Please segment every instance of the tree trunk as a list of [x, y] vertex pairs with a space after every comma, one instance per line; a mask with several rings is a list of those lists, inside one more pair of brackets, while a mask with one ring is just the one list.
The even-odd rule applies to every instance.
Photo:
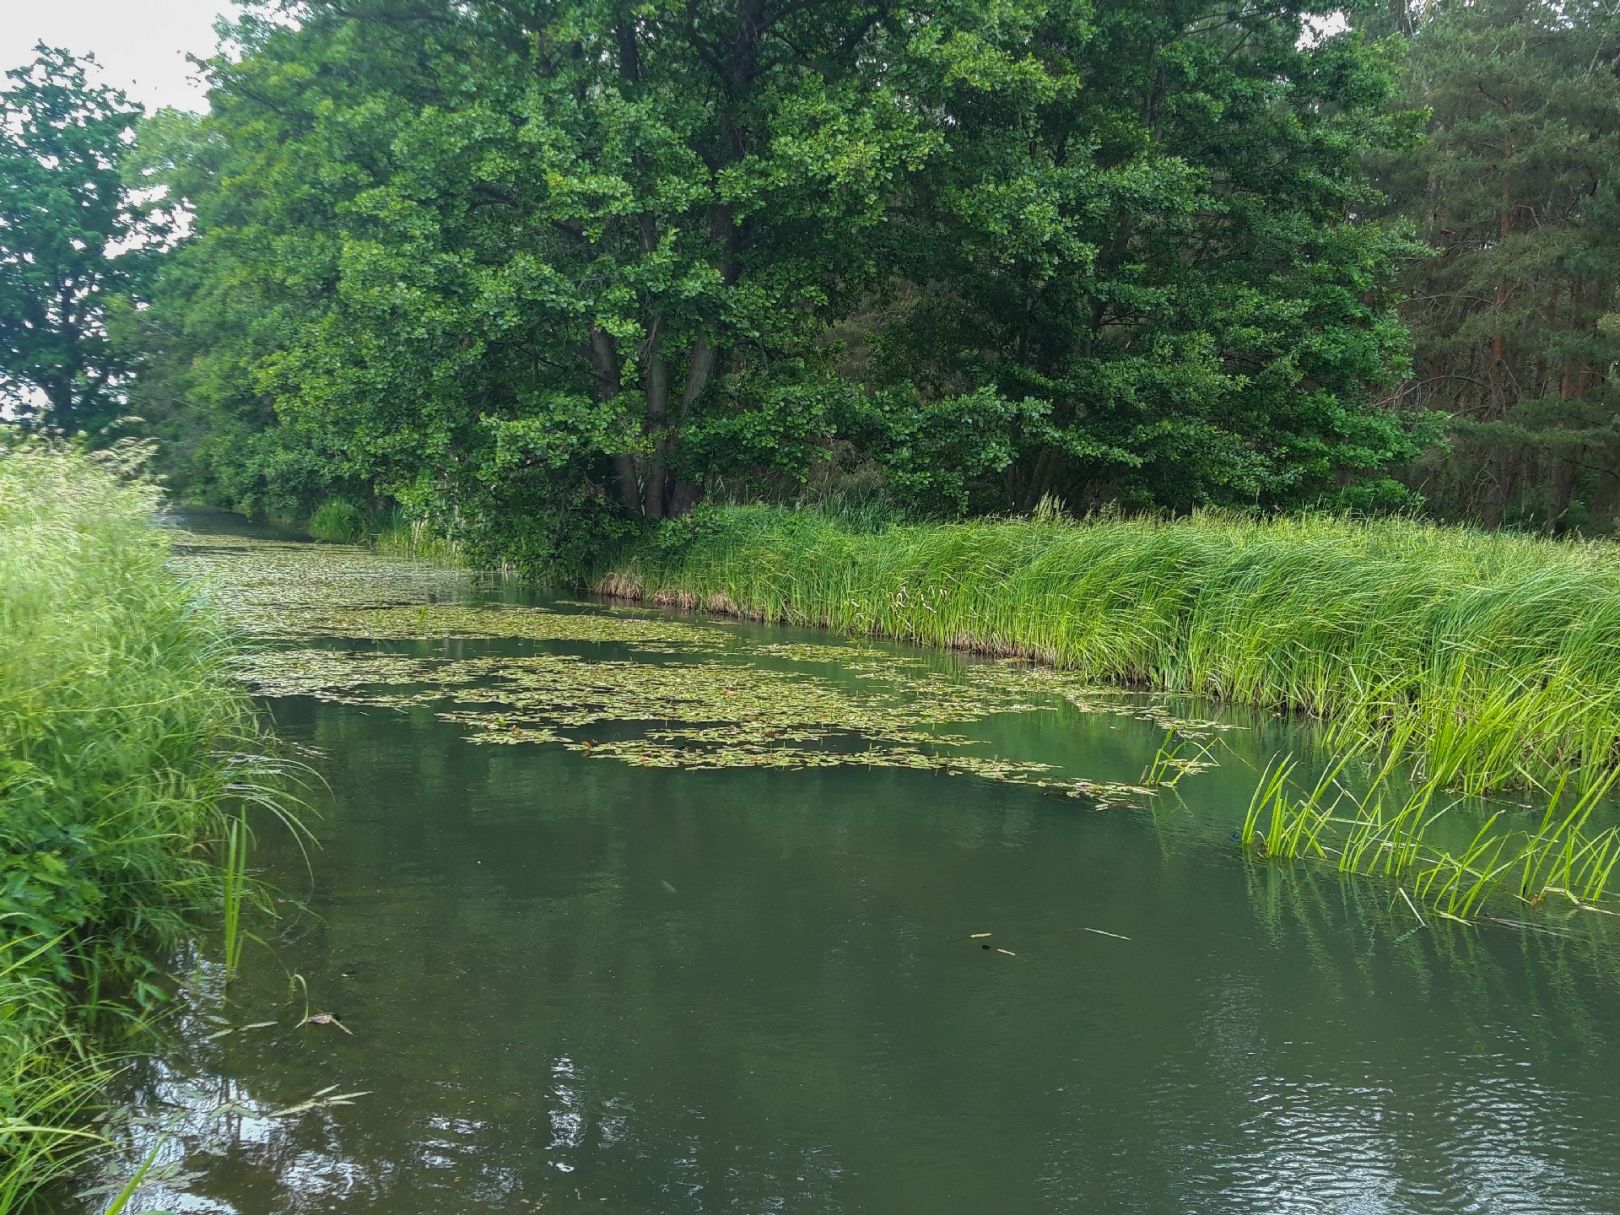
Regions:
[[666, 514], [668, 459], [671, 447], [669, 425], [669, 378], [667, 364], [661, 352], [661, 318], [655, 318], [646, 340], [644, 354], [644, 376], [645, 398], [644, 431], [652, 440], [652, 449], [648, 459], [642, 497], [643, 515], [649, 519], [662, 519]]
[[1602, 457], [1602, 468], [1592, 496], [1591, 517], [1593, 528], [1613, 531], [1620, 513], [1620, 439], [1609, 443]]
[[[1509, 287], [1505, 272], [1497, 284], [1496, 295], [1497, 326], [1492, 343], [1492, 362], [1490, 372], [1491, 384], [1500, 387], [1505, 369], [1505, 347], [1504, 314], [1509, 295]], [[1505, 245], [1511, 233], [1513, 208], [1509, 162], [1514, 151], [1510, 142], [1504, 152], [1498, 223], [1499, 244], [1498, 249], [1499, 260], [1505, 257]], [[1512, 114], [1515, 106], [1511, 97], [1504, 102], [1507, 113]]]
[[1487, 529], [1495, 530], [1501, 526], [1518, 479], [1517, 456], [1500, 456], [1488, 462], [1487, 469], [1491, 478], [1484, 505], [1482, 523]]
[[[611, 337], [599, 327], [593, 327], [590, 336], [590, 357], [596, 382], [597, 399], [604, 404], [613, 401], [622, 390], [622, 381], [617, 354]], [[618, 453], [613, 458], [617, 488], [622, 504], [633, 514], [641, 514], [641, 493], [634, 461], [628, 454]]]
[[1574, 456], [1555, 452], [1550, 454], [1553, 461], [1552, 485], [1547, 508], [1546, 527], [1549, 532], [1557, 534], [1565, 530], [1565, 522], [1572, 500], [1577, 470]]
[[1053, 482], [1058, 462], [1058, 453], [1054, 448], [1047, 446], [1042, 448], [1036, 462], [1026, 494], [1024, 509], [1029, 510], [1034, 509], [1049, 492]]

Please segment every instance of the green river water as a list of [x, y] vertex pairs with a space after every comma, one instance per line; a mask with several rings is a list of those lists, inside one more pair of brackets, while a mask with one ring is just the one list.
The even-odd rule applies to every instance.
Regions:
[[[137, 1116], [112, 1176], [156, 1147], [156, 1163], [132, 1209], [197, 1213], [805, 1213], [1510, 1213], [1620, 1213], [1620, 985], [1616, 935], [1590, 913], [1551, 915], [1541, 931], [1418, 921], [1387, 889], [1309, 865], [1258, 865], [1233, 840], [1261, 765], [1310, 739], [1283, 722], [1071, 686], [1052, 674], [804, 633], [542, 599], [363, 553], [215, 534], [194, 536], [179, 563], [217, 582], [261, 647], [243, 666], [277, 728], [329, 784], [309, 865], [267, 826], [256, 858], [290, 903], [223, 994], [212, 944], [183, 959], [177, 1042], [132, 1079]], [[1141, 777], [1171, 727], [1221, 759], [1149, 794]], [[94, 1195], [64, 1209], [100, 1211]]]

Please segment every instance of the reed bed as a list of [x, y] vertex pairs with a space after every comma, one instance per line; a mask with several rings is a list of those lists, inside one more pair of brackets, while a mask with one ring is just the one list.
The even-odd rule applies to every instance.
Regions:
[[215, 919], [235, 910], [250, 883], [241, 871], [244, 810], [281, 806], [271, 791], [276, 764], [257, 756], [262, 742], [247, 700], [228, 673], [232, 640], [198, 591], [169, 573], [167, 535], [152, 522], [158, 493], [110, 459], [23, 443], [0, 455], [0, 870], [0, 1213], [24, 1208], [42, 1186], [98, 1141], [82, 1125], [108, 1072], [107, 1060], [90, 1043], [116, 1042], [119, 1028], [136, 1026], [164, 994], [154, 955], [191, 935], [201, 914]]
[[396, 511], [369, 540], [377, 551], [413, 560], [454, 566], [464, 564], [465, 558], [460, 542], [443, 534], [441, 530], [425, 519], [408, 519]]
[[1580, 908], [1620, 914], [1606, 903], [1620, 858], [1620, 826], [1593, 827], [1594, 811], [1612, 789], [1618, 772], [1613, 769], [1572, 797], [1562, 781], [1554, 788], [1538, 821], [1524, 822], [1502, 810], [1488, 814], [1467, 837], [1458, 834], [1459, 800], [1445, 800], [1435, 779], [1397, 791], [1390, 778], [1398, 765], [1387, 762], [1359, 794], [1339, 780], [1349, 761], [1342, 756], [1331, 763], [1308, 789], [1295, 784], [1292, 757], [1277, 760], [1261, 775], [1239, 835], [1244, 848], [1269, 861], [1315, 859], [1333, 862], [1342, 873], [1389, 879], [1401, 888], [1415, 913], [1420, 903], [1444, 918], [1468, 922], [1507, 899], [1532, 908], [1556, 898]]
[[1311, 516], [1260, 519], [1212, 513], [1171, 520], [1103, 515], [1075, 522], [1058, 516], [931, 525], [852, 526], [831, 514], [758, 506], [717, 508], [667, 526], [596, 583], [605, 594], [1051, 663], [1094, 680], [1210, 696], [1223, 701], [1320, 716], [1339, 751], [1393, 746], [1417, 763], [1419, 776], [1476, 793], [1524, 784], [1550, 788], [1570, 772], [1582, 787], [1608, 769], [1620, 743], [1620, 549], [1610, 543], [1555, 541], [1398, 521]]

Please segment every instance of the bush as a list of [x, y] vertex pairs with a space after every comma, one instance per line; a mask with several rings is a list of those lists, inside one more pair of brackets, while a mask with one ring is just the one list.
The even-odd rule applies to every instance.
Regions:
[[324, 500], [312, 515], [307, 526], [307, 531], [315, 540], [330, 543], [356, 543], [366, 535], [367, 514], [363, 509], [348, 499], [334, 496]]

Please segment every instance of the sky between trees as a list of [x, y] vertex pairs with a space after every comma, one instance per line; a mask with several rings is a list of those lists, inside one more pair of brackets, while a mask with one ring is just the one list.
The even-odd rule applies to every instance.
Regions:
[[227, 0], [53, 0], [4, 0], [0, 5], [0, 62], [9, 67], [29, 60], [36, 42], [65, 47], [80, 55], [92, 53], [103, 67], [105, 79], [151, 110], [166, 105], [195, 111], [205, 109], [204, 85], [185, 55], [207, 56], [215, 45], [213, 25], [218, 15], [231, 7]]

